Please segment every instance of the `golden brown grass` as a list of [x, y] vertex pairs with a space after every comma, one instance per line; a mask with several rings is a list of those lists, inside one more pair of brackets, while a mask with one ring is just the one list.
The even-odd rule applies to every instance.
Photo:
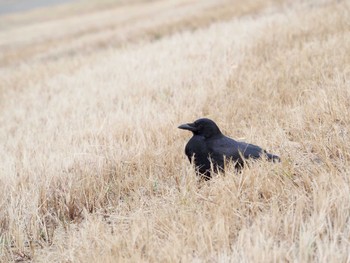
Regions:
[[[0, 121], [1, 157], [0, 190], [0, 261], [55, 262], [179, 262], [350, 262], [350, 111], [350, 25], [349, 4], [345, 1], [231, 1], [167, 1], [109, 2], [95, 8], [87, 7], [83, 13], [61, 7], [53, 19], [39, 12], [4, 17], [0, 23], [1, 78]], [[227, 135], [258, 144], [283, 158], [281, 165], [258, 161], [237, 175], [232, 168], [208, 182], [199, 182], [183, 151], [190, 134], [177, 129], [178, 124], [204, 116], [214, 119]]]

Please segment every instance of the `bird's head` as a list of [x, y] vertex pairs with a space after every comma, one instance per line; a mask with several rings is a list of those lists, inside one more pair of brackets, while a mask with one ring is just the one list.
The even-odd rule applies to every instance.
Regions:
[[200, 135], [206, 137], [204, 138], [208, 138], [221, 134], [221, 132], [215, 122], [209, 119], [205, 118], [201, 118], [192, 123], [189, 123], [181, 125], [177, 128], [191, 131], [194, 135]]

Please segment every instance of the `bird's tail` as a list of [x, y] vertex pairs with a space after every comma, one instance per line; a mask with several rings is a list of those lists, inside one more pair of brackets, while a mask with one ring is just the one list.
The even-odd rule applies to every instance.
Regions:
[[281, 162], [281, 160], [279, 156], [268, 153], [266, 153], [267, 159], [270, 161], [277, 162]]

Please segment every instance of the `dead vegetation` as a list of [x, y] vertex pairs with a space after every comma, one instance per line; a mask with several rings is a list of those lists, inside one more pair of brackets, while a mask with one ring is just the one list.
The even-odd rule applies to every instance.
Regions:
[[[99, 8], [91, 8], [92, 3], [81, 13], [60, 7], [53, 19], [39, 12], [1, 18], [0, 48], [1, 52], [1, 101], [0, 129], [2, 167], [0, 171], [0, 261], [35, 262], [114, 262], [118, 261], [149, 262], [201, 261], [230, 262], [349, 262], [350, 174], [349, 111], [350, 92], [349, 88], [350, 64], [349, 4], [345, 1], [244, 1], [134, 1], [112, 5], [109, 1]], [[284, 160], [281, 164], [258, 162], [237, 175], [232, 168], [208, 182], [198, 182], [183, 152], [189, 134], [177, 131], [177, 125], [203, 116], [213, 118], [228, 135], [256, 143], [279, 154]]]

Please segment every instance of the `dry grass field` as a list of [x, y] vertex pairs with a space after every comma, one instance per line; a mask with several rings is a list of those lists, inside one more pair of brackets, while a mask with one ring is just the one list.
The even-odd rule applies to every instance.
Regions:
[[[216, 0], [110, 1], [80, 2], [8, 15], [0, 17], [0, 227], [0, 262], [328, 262], [350, 262], [350, 2], [343, 0], [268, 0]], [[184, 153], [184, 147], [192, 134], [176, 129], [179, 124], [192, 121], [200, 117], [207, 117], [216, 121], [224, 133], [231, 137], [253, 143], [281, 156], [282, 163], [276, 164], [260, 161], [238, 173], [229, 167], [225, 174], [219, 174], [207, 182], [198, 180]]]

